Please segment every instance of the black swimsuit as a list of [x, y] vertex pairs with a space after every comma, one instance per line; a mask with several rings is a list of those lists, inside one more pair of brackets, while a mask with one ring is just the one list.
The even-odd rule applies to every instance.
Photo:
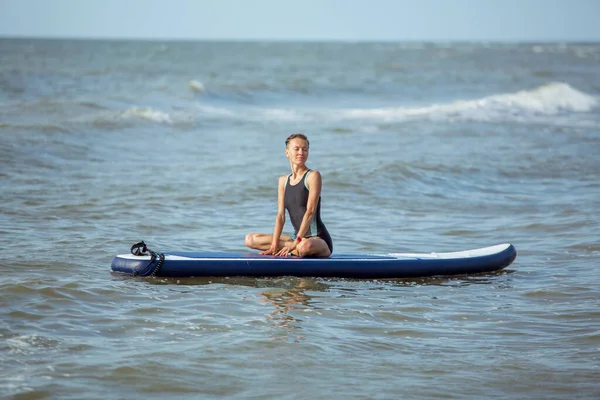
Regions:
[[[306, 178], [311, 171], [310, 168], [296, 185], [290, 185], [291, 174], [287, 177], [284, 196], [284, 205], [290, 217], [294, 230], [294, 238], [295, 238], [306, 212], [309, 194], [309, 191], [306, 185]], [[320, 216], [321, 197], [319, 197], [315, 213], [309, 227], [308, 231], [305, 235], [305, 237], [317, 236], [325, 241], [331, 252], [333, 252], [333, 247], [332, 240]]]

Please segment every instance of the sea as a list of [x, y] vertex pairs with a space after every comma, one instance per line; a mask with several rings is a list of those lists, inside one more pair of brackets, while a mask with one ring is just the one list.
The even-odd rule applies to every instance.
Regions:
[[[1, 38], [0, 53], [0, 399], [52, 399], [599, 399], [600, 387], [600, 43], [158, 41], [26, 39]], [[142, 239], [155, 251], [248, 251], [242, 243], [247, 232], [272, 232], [277, 206], [277, 180], [291, 170], [283, 149], [286, 137], [301, 131], [310, 139], [309, 167], [322, 172], [322, 218], [333, 238], [335, 253], [453, 252], [511, 242], [519, 252], [514, 263], [501, 272], [480, 275], [386, 280], [282, 277], [274, 278], [132, 278], [111, 272], [111, 259]]]

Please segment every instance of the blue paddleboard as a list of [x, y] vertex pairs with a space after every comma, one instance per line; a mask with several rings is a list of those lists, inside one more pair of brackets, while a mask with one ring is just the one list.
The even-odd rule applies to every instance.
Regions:
[[382, 255], [366, 254], [335, 254], [328, 258], [307, 258], [266, 256], [255, 253], [213, 252], [154, 252], [150, 255], [137, 255], [130, 254], [118, 255], [113, 258], [111, 267], [113, 271], [136, 276], [191, 277], [206, 277], [241, 276], [264, 277], [280, 276], [360, 278], [399, 278], [472, 274], [501, 270], [511, 264], [516, 257], [516, 248], [510, 244], [502, 244], [471, 250], [446, 253], [395, 253]]

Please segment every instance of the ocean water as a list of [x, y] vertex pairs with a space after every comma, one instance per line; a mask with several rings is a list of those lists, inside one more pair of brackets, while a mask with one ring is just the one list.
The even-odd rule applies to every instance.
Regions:
[[[0, 397], [19, 399], [237, 398], [242, 399], [415, 399], [600, 398], [600, 44], [158, 42], [0, 39], [0, 334]], [[336, 253], [451, 252], [507, 242], [516, 245], [518, 257], [503, 273], [404, 280], [361, 280], [306, 278], [133, 279], [110, 273], [110, 260], [141, 239], [156, 251], [181, 250], [245, 251], [242, 240], [248, 231], [271, 232], [275, 215], [277, 177], [290, 169], [284, 154], [284, 139], [293, 132], [306, 132], [312, 144], [308, 165], [323, 175], [322, 216], [332, 235]]]

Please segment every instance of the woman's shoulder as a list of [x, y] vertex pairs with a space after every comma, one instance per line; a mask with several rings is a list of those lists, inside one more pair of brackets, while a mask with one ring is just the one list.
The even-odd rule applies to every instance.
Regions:
[[321, 176], [321, 172], [315, 169], [310, 169], [307, 174], [307, 179], [315, 178], [316, 177], [320, 178]]
[[309, 190], [311, 186], [316, 183], [319, 186], [321, 186], [322, 178], [320, 172], [317, 170], [311, 169], [307, 174], [305, 180], [305, 185]]

